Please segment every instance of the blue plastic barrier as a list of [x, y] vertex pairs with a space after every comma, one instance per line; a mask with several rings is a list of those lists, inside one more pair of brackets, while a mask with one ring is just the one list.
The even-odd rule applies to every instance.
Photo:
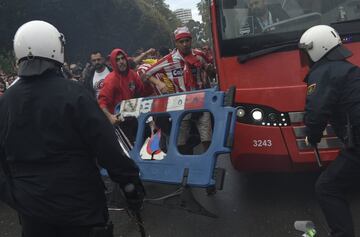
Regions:
[[[225, 93], [220, 91], [216, 88], [210, 89], [152, 97], [135, 99], [123, 101], [116, 111], [123, 116], [135, 116], [138, 120], [138, 129], [135, 143], [133, 148], [130, 152], [130, 157], [139, 165], [141, 172], [141, 179], [146, 181], [175, 184], [184, 184], [184, 180], [188, 186], [208, 187], [215, 184], [213, 177], [217, 156], [223, 153], [230, 153], [233, 139], [235, 122], [236, 118], [235, 108], [230, 106], [224, 106]], [[177, 145], [177, 140], [180, 124], [184, 116], [189, 113], [196, 112], [205, 112], [211, 112], [213, 119], [213, 128], [212, 141], [210, 147], [203, 154], [195, 155], [185, 155], [178, 152]], [[140, 152], [144, 142], [144, 133], [146, 122], [150, 116], [158, 116], [165, 115], [171, 117], [171, 131], [166, 156], [160, 160], [145, 160], [141, 158]]]

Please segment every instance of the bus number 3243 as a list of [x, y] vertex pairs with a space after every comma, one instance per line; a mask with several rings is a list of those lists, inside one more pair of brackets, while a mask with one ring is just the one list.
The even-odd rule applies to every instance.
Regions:
[[271, 147], [272, 145], [272, 140], [253, 140], [253, 147]]

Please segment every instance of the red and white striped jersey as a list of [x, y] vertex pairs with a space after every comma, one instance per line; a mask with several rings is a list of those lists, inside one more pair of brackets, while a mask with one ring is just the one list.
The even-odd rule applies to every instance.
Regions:
[[[176, 93], [174, 85], [171, 80], [167, 77], [165, 73], [158, 72], [153, 75], [156, 79], [161, 81], [164, 82], [167, 88], [168, 93]], [[140, 78], [145, 72], [147, 70], [158, 61], [153, 62], [155, 63], [150, 64], [146, 63], [139, 65], [138, 69], [137, 67], [137, 73], [139, 74]], [[153, 86], [154, 90], [157, 95], [161, 95], [162, 93], [154, 84]]]
[[177, 92], [191, 91], [197, 89], [204, 89], [203, 76], [203, 70], [210, 61], [202, 51], [195, 49], [192, 50], [192, 54], [185, 57], [176, 49], [172, 52], [160, 60], [145, 71], [146, 79], [158, 73], [162, 73], [166, 74], [168, 78], [172, 81]]

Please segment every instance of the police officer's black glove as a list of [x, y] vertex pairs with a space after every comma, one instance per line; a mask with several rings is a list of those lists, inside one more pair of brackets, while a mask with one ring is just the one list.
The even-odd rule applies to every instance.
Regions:
[[140, 179], [138, 178], [132, 182], [131, 182], [127, 184], [123, 187], [123, 189], [126, 199], [127, 204], [129, 209], [134, 212], [137, 212], [141, 210], [143, 206], [143, 203], [145, 195], [145, 190], [143, 185]]
[[308, 135], [305, 139], [305, 142], [307, 146], [316, 147], [317, 145], [317, 143], [319, 143], [321, 139], [322, 138], [318, 139], [313, 137], [308, 137]]
[[309, 129], [307, 126], [306, 130], [307, 138], [306, 136], [307, 140], [307, 141], [311, 146], [315, 147], [321, 140], [322, 136], [322, 132], [319, 133], [318, 131], [314, 131], [313, 129]]
[[317, 145], [320, 141], [320, 140], [312, 138], [313, 137], [306, 137], [305, 140], [306, 145], [309, 146], [316, 147]]

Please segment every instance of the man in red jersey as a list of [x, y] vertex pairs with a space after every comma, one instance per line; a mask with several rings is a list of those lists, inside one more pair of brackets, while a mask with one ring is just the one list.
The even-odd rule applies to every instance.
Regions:
[[[202, 51], [196, 49], [192, 49], [192, 36], [187, 27], [180, 27], [175, 30], [174, 33], [176, 49], [146, 70], [142, 77], [148, 80], [152, 83], [163, 93], [168, 93], [168, 86], [162, 81], [152, 76], [158, 73], [164, 73], [170, 80], [172, 82], [176, 92], [181, 92], [190, 91], [207, 88], [209, 83], [208, 83], [206, 75], [213, 72], [213, 67], [210, 61]], [[178, 143], [179, 151], [183, 154], [192, 154], [192, 148], [187, 143], [190, 133], [191, 126], [190, 122], [191, 118], [196, 116], [195, 122], [200, 136], [200, 139], [205, 150], [207, 149], [211, 142], [212, 130], [210, 113], [206, 112], [201, 113], [193, 113], [185, 116], [181, 124], [179, 132]]]
[[161, 59], [149, 69], [145, 71], [144, 77], [159, 88], [163, 93], [167, 92], [165, 83], [152, 77], [155, 74], [160, 72], [166, 74], [169, 79], [171, 80], [175, 87], [177, 92], [191, 91], [198, 89], [203, 89], [207, 87], [207, 82], [204, 73], [213, 73], [213, 68], [211, 59], [207, 58], [203, 51], [196, 49], [192, 49], [192, 36], [187, 27], [181, 27], [176, 29], [174, 33], [176, 49]]

